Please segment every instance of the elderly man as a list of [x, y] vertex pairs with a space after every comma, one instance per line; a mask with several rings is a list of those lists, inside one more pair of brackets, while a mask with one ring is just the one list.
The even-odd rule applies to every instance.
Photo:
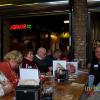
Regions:
[[37, 51], [37, 53], [34, 57], [33, 59], [35, 62], [37, 66], [41, 73], [45, 73], [49, 71], [49, 69], [45, 58], [46, 56], [46, 49], [42, 47], [40, 47]]

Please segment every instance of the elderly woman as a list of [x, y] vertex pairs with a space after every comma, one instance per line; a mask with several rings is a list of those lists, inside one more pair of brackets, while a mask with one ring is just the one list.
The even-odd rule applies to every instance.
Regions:
[[4, 57], [4, 61], [0, 63], [0, 70], [7, 78], [12, 84], [13, 85], [13, 89], [15, 89], [18, 82], [18, 77], [16, 73], [16, 69], [18, 68], [20, 63], [22, 62], [22, 58], [23, 58], [21, 53], [19, 51], [15, 50], [8, 52]]

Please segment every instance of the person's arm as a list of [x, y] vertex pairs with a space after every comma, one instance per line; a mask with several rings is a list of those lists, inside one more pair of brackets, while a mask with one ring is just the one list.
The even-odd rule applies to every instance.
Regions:
[[13, 91], [13, 87], [12, 83], [8, 80], [2, 72], [0, 72], [0, 84], [1, 88], [0, 86], [2, 93], [1, 97], [2, 96], [6, 95]]
[[7, 81], [4, 81], [0, 82], [0, 97], [2, 97], [12, 92], [13, 90], [13, 86], [10, 82], [6, 80]]
[[87, 65], [87, 69], [89, 70], [90, 73], [91, 67], [91, 63], [88, 63]]
[[4, 95], [6, 95], [12, 92], [13, 90], [13, 85], [10, 83], [12, 82], [6, 81], [1, 82], [3, 83], [3, 85]]

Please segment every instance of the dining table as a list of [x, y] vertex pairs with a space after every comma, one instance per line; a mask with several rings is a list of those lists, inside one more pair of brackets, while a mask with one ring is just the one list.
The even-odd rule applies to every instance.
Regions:
[[[80, 100], [80, 98], [82, 94], [84, 91], [85, 86], [87, 81], [87, 78], [88, 74], [86, 73], [82, 73], [76, 76], [78, 77], [72, 80], [66, 80], [62, 82], [59, 82], [52, 79], [51, 83], [51, 87], [53, 87], [52, 100]], [[12, 93], [10, 94], [0, 98], [0, 100], [15, 100], [15, 96], [14, 93]], [[39, 99], [41, 100], [41, 98]], [[44, 86], [45, 88], [45, 85]]]

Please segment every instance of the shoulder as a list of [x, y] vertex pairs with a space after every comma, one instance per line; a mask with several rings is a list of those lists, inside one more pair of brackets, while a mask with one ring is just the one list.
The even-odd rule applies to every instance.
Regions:
[[35, 59], [37, 58], [36, 55], [32, 58]]
[[36, 55], [33, 57], [33, 61], [36, 61], [40, 59], [36, 56]]
[[50, 55], [46, 57], [46, 59], [51, 60], [53, 60], [55, 58], [51, 55]]
[[0, 67], [4, 67], [10, 65], [6, 62], [0, 62]]
[[24, 58], [23, 57], [22, 63], [28, 63], [28, 60]]

